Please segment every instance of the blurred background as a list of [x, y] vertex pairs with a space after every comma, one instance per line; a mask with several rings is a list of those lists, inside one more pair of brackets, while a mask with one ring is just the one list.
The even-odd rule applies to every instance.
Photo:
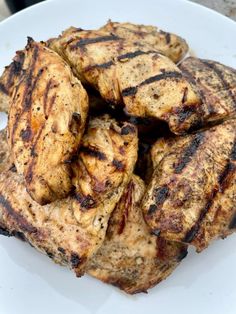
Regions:
[[[213, 9], [235, 20], [236, 22], [236, 0], [192, 0], [192, 1], [203, 5]], [[0, 21], [4, 19], [9, 16], [9, 15], [22, 9], [27, 6], [31, 5], [35, 3], [40, 2], [40, 0], [0, 0]]]

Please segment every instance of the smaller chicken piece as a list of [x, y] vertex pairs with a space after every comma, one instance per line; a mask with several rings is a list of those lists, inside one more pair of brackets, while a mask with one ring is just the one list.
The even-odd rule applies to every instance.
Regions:
[[[24, 176], [27, 190], [33, 199], [40, 204], [46, 204], [59, 199], [66, 197], [72, 188], [71, 176], [72, 176], [71, 166], [68, 162], [71, 158], [77, 152], [80, 141], [84, 131], [88, 108], [88, 95], [78, 79], [74, 77], [69, 66], [65, 62], [62, 58], [42, 44], [30, 39], [24, 51], [25, 56], [21, 67], [22, 67], [18, 82], [14, 87], [11, 99], [8, 126], [10, 150], [18, 173]], [[14, 61], [10, 67], [14, 65]]]
[[94, 277], [107, 283], [115, 285], [127, 293], [132, 294], [140, 292], [144, 292], [169, 276], [179, 263], [187, 254], [187, 249], [185, 245], [169, 242], [150, 234], [147, 226], [144, 221], [140, 205], [145, 189], [143, 181], [138, 177], [133, 175], [129, 184], [125, 190], [110, 219], [105, 241], [96, 254], [89, 263], [87, 272]]
[[[191, 57], [187, 58], [180, 64], [180, 68], [187, 79], [190, 81], [202, 100], [201, 106], [198, 108], [201, 113], [201, 118], [195, 128], [205, 127], [210, 124], [233, 118], [236, 116], [236, 70], [232, 68], [215, 61], [201, 59]], [[185, 119], [184, 115], [182, 119]]]
[[22, 67], [24, 60], [25, 55], [24, 51], [18, 51], [12, 62], [9, 66], [6, 66], [0, 78], [0, 111], [2, 111], [6, 113], [8, 113], [9, 109], [11, 94], [12, 95], [15, 84], [17, 81], [21, 73]]
[[150, 49], [154, 49], [158, 51], [169, 58], [174, 62], [177, 63], [182, 60], [188, 51], [188, 45], [184, 39], [172, 33], [165, 32], [154, 26], [146, 25], [142, 25], [130, 23], [124, 23], [112, 22], [110, 19], [107, 24], [100, 28], [100, 29], [116, 35], [132, 42], [138, 42], [146, 46], [150, 46]]

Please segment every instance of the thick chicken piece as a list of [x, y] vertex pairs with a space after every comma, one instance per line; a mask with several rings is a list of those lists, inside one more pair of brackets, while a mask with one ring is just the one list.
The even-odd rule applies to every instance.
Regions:
[[146, 291], [170, 275], [177, 265], [187, 255], [187, 250], [185, 245], [169, 242], [150, 234], [147, 226], [144, 221], [140, 205], [141, 200], [145, 190], [145, 186], [140, 178], [133, 175], [131, 180], [110, 218], [106, 238], [102, 246], [89, 263], [87, 272], [91, 275], [107, 283], [113, 284], [128, 293], [132, 294]]
[[105, 117], [95, 119], [90, 122], [87, 132], [83, 138], [77, 160], [73, 161], [75, 191], [73, 195], [62, 200], [58, 200], [43, 207], [31, 199], [25, 188], [23, 179], [13, 169], [6, 171], [0, 175], [0, 220], [1, 232], [6, 235], [16, 235], [22, 237], [39, 250], [43, 252], [56, 261], [63, 264], [68, 264], [75, 272], [78, 277], [84, 273], [88, 260], [99, 248], [104, 240], [110, 215], [114, 209], [129, 181], [137, 158], [137, 135], [136, 130], [132, 125], [125, 123], [119, 126], [114, 120]]
[[194, 91], [191, 85], [183, 76], [181, 72], [175, 64], [168, 58], [156, 52], [154, 48], [150, 50], [150, 47], [139, 43], [135, 43], [125, 40], [114, 34], [103, 31], [84, 31], [80, 29], [70, 28], [63, 33], [59, 38], [50, 40], [48, 44], [53, 49], [69, 62], [75, 73], [82, 81], [98, 90], [103, 98], [108, 102], [125, 107], [125, 111], [128, 115], [147, 118], [149, 117], [166, 121], [173, 132], [177, 134], [185, 132], [193, 125], [199, 122], [200, 116], [199, 109], [200, 99]]
[[180, 68], [188, 80], [191, 81], [196, 91], [200, 96], [202, 100], [201, 110], [202, 114], [201, 121], [199, 121], [199, 127], [204, 126], [209, 123], [231, 118], [236, 116], [236, 70], [234, 69], [214, 61], [199, 59], [190, 57], [181, 62]]
[[11, 94], [12, 95], [14, 87], [21, 73], [22, 67], [24, 60], [25, 55], [24, 51], [18, 51], [12, 62], [9, 66], [5, 67], [4, 71], [2, 74], [0, 78], [0, 111], [2, 111], [6, 113], [8, 113], [9, 109]]
[[141, 25], [129, 23], [120, 23], [116, 22], [108, 21], [108, 23], [100, 29], [116, 35], [132, 42], [138, 42], [144, 45], [149, 45], [150, 49], [154, 49], [158, 51], [162, 54], [170, 58], [173, 62], [177, 63], [185, 56], [188, 51], [188, 46], [185, 40], [180, 37], [176, 35], [171, 33], [165, 32], [154, 26], [146, 25]]
[[168, 140], [165, 144], [163, 139], [157, 142], [154, 150], [157, 154], [154, 159], [155, 170], [150, 184], [143, 199], [143, 207], [146, 220], [154, 233], [168, 240], [190, 243], [196, 247], [197, 251], [200, 251], [207, 247], [212, 240], [219, 237], [224, 237], [235, 231], [236, 225], [236, 176], [235, 172], [236, 166], [236, 120], [230, 120], [222, 124], [204, 131], [191, 135]]
[[27, 190], [33, 199], [40, 204], [46, 204], [55, 200], [66, 197], [71, 190], [72, 186], [71, 175], [71, 166], [68, 162], [77, 151], [82, 136], [84, 131], [88, 107], [88, 99], [87, 94], [78, 79], [74, 77], [69, 66], [55, 52], [50, 50], [40, 43], [30, 40], [25, 50], [25, 57], [22, 66], [22, 71], [12, 95], [8, 126], [9, 136], [9, 143], [14, 162], [18, 173], [24, 176]]

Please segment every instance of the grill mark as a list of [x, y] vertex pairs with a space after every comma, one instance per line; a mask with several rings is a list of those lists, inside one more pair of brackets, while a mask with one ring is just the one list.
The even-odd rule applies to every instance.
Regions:
[[192, 227], [186, 234], [183, 240], [183, 241], [187, 243], [191, 243], [195, 237], [198, 232], [200, 228], [201, 223], [210, 209], [214, 201], [214, 200], [218, 193], [223, 193], [228, 186], [232, 177], [232, 175], [236, 168], [234, 164], [229, 160], [228, 160], [222, 172], [219, 174], [218, 179], [218, 186], [214, 187], [210, 194], [207, 198], [207, 201], [205, 206], [201, 211], [198, 219], [195, 224]]
[[[157, 53], [157, 52], [153, 50], [154, 51], [146, 51], [137, 50], [137, 51], [124, 54], [117, 57], [117, 60], [120, 61], [127, 59], [131, 59], [144, 54]], [[99, 64], [97, 64], [88, 66], [83, 70], [86, 72], [90, 71], [97, 68], [104, 69], [108, 69], [113, 65], [115, 65], [115, 62], [112, 60], [110, 60], [110, 61]]]
[[99, 160], [106, 160], [107, 158], [105, 154], [99, 151], [96, 147], [88, 146], [84, 147], [86, 146], [81, 146], [80, 148], [80, 152], [81, 152], [86, 155], [88, 155], [92, 157], [97, 158]]
[[[26, 79], [25, 85], [25, 89], [23, 97], [22, 104], [24, 104], [24, 107], [20, 115], [16, 120], [13, 126], [12, 130], [12, 134], [11, 143], [13, 147], [14, 140], [14, 136], [17, 128], [18, 122], [23, 114], [29, 109], [29, 105], [31, 104], [31, 101], [33, 90], [38, 80], [42, 73], [42, 71], [39, 71], [35, 79], [33, 81], [33, 72], [35, 68], [36, 62], [38, 55], [39, 48], [36, 46], [33, 53], [32, 58], [33, 61], [32, 62], [28, 76]], [[18, 87], [18, 89], [20, 85], [19, 83]]]
[[52, 79], [51, 79], [47, 82], [43, 97], [43, 105], [45, 117], [47, 114], [47, 103], [49, 91], [51, 87], [52, 83]]
[[221, 80], [222, 84], [228, 95], [231, 99], [233, 103], [233, 106], [235, 109], [236, 105], [236, 95], [233, 94], [231, 90], [231, 88], [229, 84], [226, 80], [225, 78], [222, 70], [218, 68], [216, 64], [212, 64], [205, 60], [201, 60], [202, 63], [206, 65], [206, 66], [214, 71], [217, 75], [220, 80]]
[[183, 154], [180, 158], [180, 159], [176, 165], [174, 170], [175, 174], [180, 174], [182, 171], [191, 160], [191, 159], [198, 149], [202, 142], [204, 138], [204, 134], [203, 133], [199, 133], [194, 136], [192, 141], [188, 147], [185, 150]]
[[115, 35], [111, 34], [111, 35], [97, 37], [95, 38], [89, 38], [81, 39], [70, 47], [72, 50], [74, 49], [83, 47], [87, 45], [92, 44], [103, 42], [112, 41], [121, 40], [121, 38]]
[[126, 53], [117, 57], [118, 62], [119, 61], [122, 61], [122, 59], [132, 59], [138, 56], [147, 54], [156, 53], [157, 55], [157, 51], [153, 50], [146, 51], [138, 50], [137, 51]]
[[167, 79], [171, 79], [173, 78], [178, 79], [183, 77], [182, 74], [182, 73], [175, 71], [165, 71], [167, 72], [150, 77], [142, 82], [138, 85], [133, 87], [129, 87], [123, 90], [122, 92], [122, 96], [124, 97], [128, 96], [132, 96], [136, 94], [138, 90], [138, 88], [155, 82]]
[[29, 224], [25, 218], [19, 213], [16, 212], [13, 208], [10, 202], [6, 199], [5, 199], [3, 195], [0, 195], [0, 204], [5, 208], [7, 215], [9, 215], [19, 227], [20, 229], [21, 227], [22, 231], [30, 233], [37, 233], [37, 228], [36, 228]]
[[169, 195], [169, 188], [166, 186], [162, 186], [155, 189], [154, 188], [153, 196], [155, 200], [155, 204], [150, 205], [149, 209], [148, 210], [148, 215], [150, 215], [152, 214], [161, 208], [162, 205], [165, 201]]

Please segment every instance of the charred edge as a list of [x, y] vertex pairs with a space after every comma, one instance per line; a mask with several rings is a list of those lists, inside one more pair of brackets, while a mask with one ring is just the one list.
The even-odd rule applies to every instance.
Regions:
[[89, 195], [85, 196], [78, 193], [75, 193], [75, 197], [76, 199], [80, 204], [82, 208], [87, 209], [91, 209], [95, 207], [96, 207], [96, 201], [91, 197], [93, 196]]
[[80, 264], [82, 260], [78, 254], [74, 253], [72, 253], [70, 259], [70, 261], [72, 268], [77, 268]]
[[45, 251], [47, 255], [50, 259], [52, 259], [54, 258], [54, 254], [49, 251], [45, 250], [47, 251]]
[[215, 72], [221, 81], [223, 86], [227, 92], [233, 103], [233, 106], [236, 107], [236, 96], [232, 93], [230, 85], [226, 80], [224, 76], [223, 71], [222, 71], [218, 68], [216, 64], [212, 63], [209, 62], [205, 60], [201, 60], [203, 64], [204, 64]]
[[20, 240], [24, 242], [28, 242], [24, 234], [21, 232], [14, 230], [11, 232], [11, 235]]
[[28, 125], [25, 130], [21, 130], [20, 135], [23, 141], [27, 142], [28, 141], [31, 139], [32, 131], [31, 133], [31, 129]]
[[112, 164], [116, 169], [116, 170], [121, 171], [121, 172], [125, 170], [125, 165], [120, 161], [116, 159], [113, 159]]
[[230, 174], [235, 170], [235, 166], [230, 163], [230, 161], [228, 161], [228, 162], [225, 166], [221, 174], [219, 174], [218, 179], [218, 186], [214, 188], [213, 189], [209, 196], [205, 206], [201, 211], [198, 219], [194, 226], [188, 231], [183, 241], [183, 242], [190, 243], [192, 242], [199, 230], [201, 222], [202, 222], [205, 217], [207, 213], [211, 207], [218, 192], [223, 192], [226, 187], [228, 186], [230, 178]]
[[181, 262], [188, 254], [188, 252], [187, 247], [183, 247], [182, 249], [181, 247], [180, 254], [178, 255], [177, 262]]
[[175, 167], [174, 171], [175, 171], [176, 174], [180, 174], [182, 171], [191, 160], [191, 157], [194, 155], [201, 144], [203, 140], [204, 136], [204, 134], [203, 133], [199, 133], [194, 136], [192, 141], [188, 147], [185, 150], [179, 161]]
[[5, 199], [1, 194], [0, 197], [0, 203], [5, 209], [7, 213], [23, 231], [30, 233], [37, 233], [37, 229], [28, 223], [26, 219], [20, 214], [15, 211], [9, 201]]
[[101, 152], [96, 148], [91, 146], [81, 146], [80, 148], [80, 152], [81, 152], [86, 155], [96, 158], [99, 160], [105, 160], [107, 159], [105, 154]]
[[136, 133], [136, 129], [135, 127], [130, 125], [125, 125], [127, 126], [122, 127], [121, 131], [121, 135], [125, 135], [132, 134]]
[[89, 38], [81, 39], [77, 42], [75, 44], [71, 45], [71, 49], [75, 49], [81, 47], [83, 47], [90, 44], [98, 43], [102, 42], [113, 41], [120, 40], [121, 38], [115, 35], [114, 35], [110, 34], [112, 35], [98, 37], [96, 38]]
[[6, 229], [0, 226], [0, 235], [7, 236], [7, 237], [11, 237], [12, 236], [11, 232], [10, 232]]
[[234, 213], [229, 224], [228, 228], [231, 229], [235, 229], [236, 227], [236, 213]]
[[146, 85], [159, 81], [166, 79], [171, 79], [173, 78], [178, 79], [183, 77], [182, 74], [182, 73], [175, 71], [169, 71], [153, 76], [147, 79], [138, 85], [134, 87], [130, 87], [125, 89], [122, 91], [122, 95], [123, 97], [128, 96], [132, 96], [136, 94], [138, 90], [138, 88], [143, 86]]

